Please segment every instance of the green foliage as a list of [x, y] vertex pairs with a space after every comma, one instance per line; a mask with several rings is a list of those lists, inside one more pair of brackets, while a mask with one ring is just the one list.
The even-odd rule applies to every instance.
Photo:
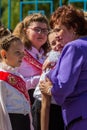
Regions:
[[19, 15], [20, 17], [19, 11], [20, 13], [20, 7], [19, 9], [20, 6], [19, 1], [14, 0], [12, 3], [12, 7], [10, 8], [12, 8], [11, 15], [12, 13], [11, 18], [11, 26], [13, 30], [14, 26], [16, 26], [16, 25], [19, 21]]

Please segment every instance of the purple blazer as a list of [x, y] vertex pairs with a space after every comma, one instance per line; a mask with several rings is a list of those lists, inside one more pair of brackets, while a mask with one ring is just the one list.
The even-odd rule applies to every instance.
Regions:
[[64, 120], [66, 125], [71, 121], [74, 119], [80, 117], [81, 115], [83, 119], [87, 118], [87, 37], [86, 37], [75, 40], [67, 44], [64, 48], [60, 57], [60, 58], [55, 67], [48, 75], [51, 80], [53, 84], [53, 87], [51, 91], [54, 98], [57, 103], [57, 104], [62, 106], [63, 116]]

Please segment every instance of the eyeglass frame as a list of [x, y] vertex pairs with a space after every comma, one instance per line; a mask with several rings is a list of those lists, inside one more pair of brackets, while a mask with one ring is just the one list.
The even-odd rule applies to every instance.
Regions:
[[[34, 31], [39, 34], [42, 33], [47, 35], [49, 33], [49, 29], [45, 28], [35, 27], [34, 28], [28, 27], [28, 28], [33, 30]], [[46, 33], [46, 31], [47, 31], [47, 32]]]

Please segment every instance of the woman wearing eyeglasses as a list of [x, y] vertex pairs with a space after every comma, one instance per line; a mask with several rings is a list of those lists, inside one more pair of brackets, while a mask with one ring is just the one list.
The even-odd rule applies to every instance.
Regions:
[[13, 34], [21, 38], [22, 41], [25, 46], [25, 56], [21, 65], [19, 69], [19, 71], [24, 77], [26, 81], [26, 86], [28, 90], [30, 98], [31, 104], [31, 106], [36, 110], [32, 110], [35, 112], [33, 116], [34, 128], [36, 130], [40, 130], [40, 114], [41, 102], [39, 100], [35, 100], [35, 107], [32, 106], [34, 102], [33, 93], [35, 89], [37, 84], [38, 84], [39, 80], [42, 70], [42, 65], [46, 57], [46, 54], [48, 50], [47, 37], [49, 26], [48, 20], [47, 20], [46, 16], [42, 15], [38, 13], [34, 14], [32, 14], [24, 18], [24, 20], [18, 24], [14, 30]]

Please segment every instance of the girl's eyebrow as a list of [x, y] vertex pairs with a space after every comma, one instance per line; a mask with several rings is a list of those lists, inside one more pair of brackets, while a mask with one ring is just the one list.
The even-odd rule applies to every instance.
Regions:
[[57, 32], [61, 30], [61, 28], [56, 28], [55, 27], [54, 32]]

